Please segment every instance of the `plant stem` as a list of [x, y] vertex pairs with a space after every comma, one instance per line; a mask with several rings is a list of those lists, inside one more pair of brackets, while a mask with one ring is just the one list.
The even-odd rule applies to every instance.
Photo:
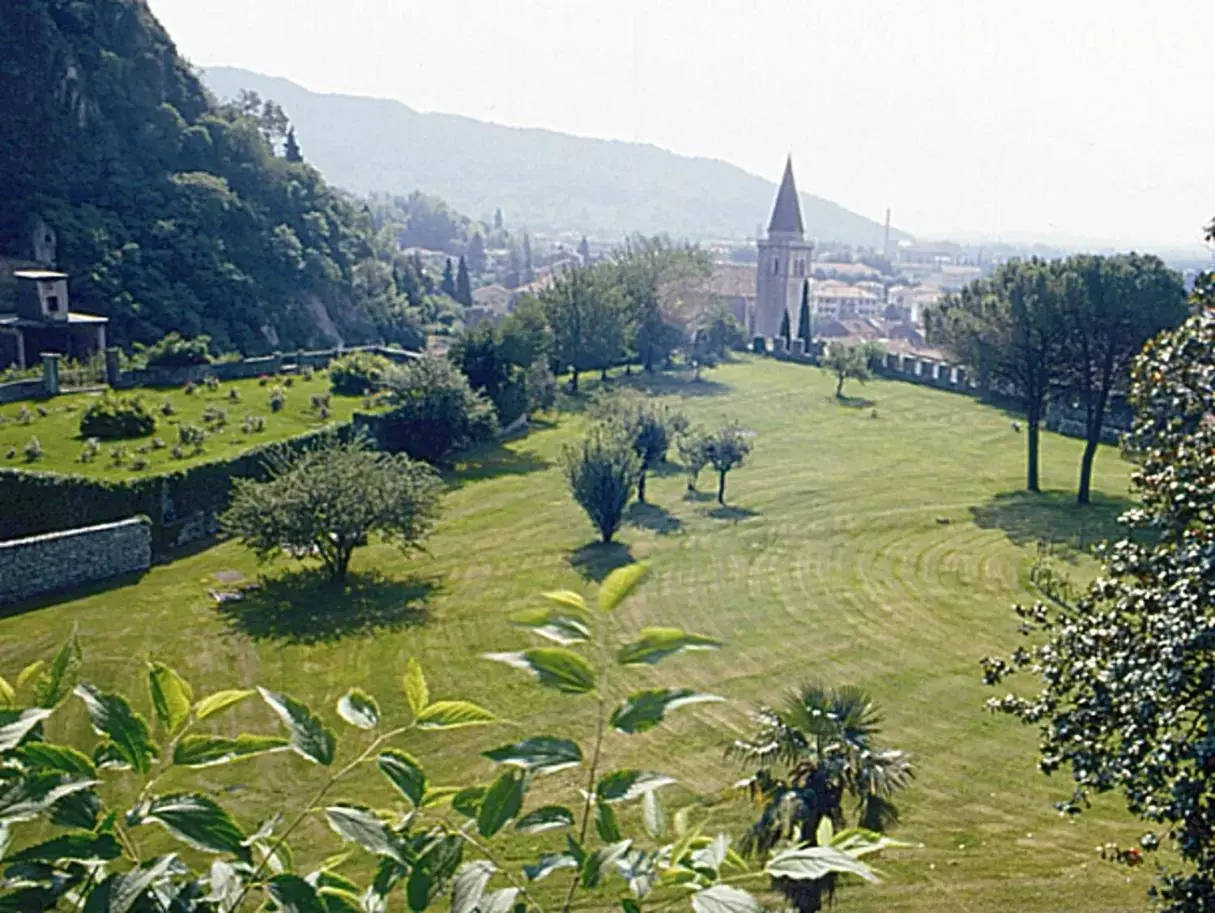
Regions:
[[544, 913], [544, 908], [530, 892], [524, 883], [519, 882], [513, 874], [497, 859], [488, 846], [481, 842], [473, 835], [462, 828], [458, 831], [459, 836], [478, 850], [506, 879], [511, 886], [517, 889], [528, 902], [540, 913]]

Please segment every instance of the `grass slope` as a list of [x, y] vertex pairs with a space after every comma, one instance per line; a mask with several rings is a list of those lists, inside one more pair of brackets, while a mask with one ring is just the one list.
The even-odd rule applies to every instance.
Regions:
[[[1051, 434], [1043, 440], [1045, 496], [1022, 496], [1023, 444], [1005, 414], [956, 395], [889, 381], [854, 389], [875, 403], [852, 409], [833, 400], [831, 379], [810, 368], [748, 359], [713, 372], [710, 382], [682, 387], [686, 411], [698, 422], [737, 418], [758, 433], [753, 463], [730, 477], [726, 511], [708, 500], [684, 500], [682, 476], [669, 473], [650, 482], [652, 507], [637, 511], [620, 537], [631, 556], [653, 560], [654, 578], [618, 614], [625, 630], [663, 621], [725, 639], [727, 650], [678, 658], [639, 678], [718, 692], [730, 702], [682, 709], [668, 728], [611, 742], [607, 763], [663, 770], [706, 799], [714, 825], [741, 828], [749, 810], [726, 793], [741, 772], [721, 760], [723, 744], [747, 726], [746, 709], [809, 677], [869, 687], [886, 710], [885, 740], [912, 752], [918, 772], [897, 835], [926, 845], [884, 861], [885, 883], [843, 892], [840, 908], [853, 911], [1124, 911], [1145, 909], [1146, 873], [1131, 877], [1098, 861], [1093, 848], [1106, 840], [1132, 841], [1140, 832], [1111, 800], [1076, 821], [1060, 819], [1051, 806], [1069, 787], [1034, 772], [1034, 733], [985, 713], [977, 659], [1016, 642], [1011, 603], [1022, 598], [1035, 535], [1081, 544], [1109, 531], [1127, 488], [1127, 469], [1109, 449], [1098, 457], [1099, 503], [1081, 512], [1068, 503], [1081, 445]], [[359, 578], [348, 597], [318, 596], [286, 578], [237, 611], [222, 613], [204, 594], [221, 572], [257, 573], [247, 553], [229, 543], [152, 570], [143, 580], [0, 620], [0, 670], [11, 675], [79, 625], [89, 676], [105, 684], [141, 689], [141, 660], [151, 654], [178, 667], [202, 692], [226, 685], [260, 683], [310, 701], [339, 726], [332, 706], [350, 683], [367, 687], [395, 717], [403, 714], [400, 681], [408, 655], [423, 659], [434, 696], [475, 698], [515, 722], [490, 729], [421, 736], [410, 744], [439, 783], [490, 771], [475, 752], [529, 733], [589, 735], [589, 720], [578, 700], [545, 693], [512, 671], [477, 658], [486, 650], [519, 648], [527, 639], [503, 620], [546, 588], [578, 587], [622, 555], [586, 547], [591, 528], [567, 495], [554, 461], [581, 421], [566, 415], [558, 425], [484, 454], [464, 467], [446, 500], [446, 515], [425, 556], [407, 561], [390, 548], [367, 549], [355, 559]], [[202, 772], [207, 785], [231, 784], [249, 825], [318, 773], [284, 756], [220, 773]], [[266, 710], [251, 703], [220, 723], [225, 732], [274, 729]], [[344, 798], [385, 801], [378, 777], [341, 791]], [[300, 835], [301, 846], [314, 853], [332, 844], [318, 824]]]

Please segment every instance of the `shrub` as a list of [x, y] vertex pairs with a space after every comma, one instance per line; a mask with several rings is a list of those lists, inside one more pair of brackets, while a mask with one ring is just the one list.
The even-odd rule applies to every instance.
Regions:
[[529, 411], [549, 411], [557, 404], [558, 384], [555, 376], [544, 359], [537, 359], [529, 368], [526, 377], [526, 386]]
[[137, 346], [148, 367], [179, 367], [209, 364], [213, 360], [209, 348], [210, 336], [202, 335], [187, 340], [175, 331], [168, 334], [151, 346], [141, 349]]
[[185, 448], [179, 444], [172, 447], [170, 451], [171, 458], [179, 460], [186, 458], [187, 454]]
[[49, 409], [41, 405], [36, 406], [36, 411], [39, 416], [44, 418], [49, 416], [51, 414]]
[[80, 463], [90, 463], [95, 460], [100, 451], [100, 441], [96, 438], [88, 438], [83, 446], [79, 458]]
[[23, 447], [23, 454], [27, 462], [34, 462], [42, 458], [43, 454], [43, 449], [40, 441], [37, 436], [32, 436]]
[[214, 406], [208, 406], [203, 412], [201, 416], [201, 421], [207, 425], [214, 425], [216, 430], [226, 425], [227, 421], [227, 414], [224, 409]]
[[152, 448], [156, 450], [161, 450], [166, 448], [167, 446], [166, 442], [162, 438], [158, 437], [153, 439], [152, 444]]
[[381, 385], [394, 365], [385, 357], [369, 352], [353, 352], [335, 359], [329, 366], [331, 392], [339, 395], [358, 396], [369, 390], [374, 390]]
[[147, 436], [155, 430], [156, 422], [139, 397], [119, 397], [106, 393], [88, 406], [82, 414], [79, 429], [83, 437], [95, 437], [101, 440], [115, 440]]
[[161, 414], [166, 417], [170, 417], [176, 413], [176, 409], [173, 403], [170, 399], [166, 398], [160, 408]]
[[249, 434], [263, 431], [265, 427], [265, 421], [264, 417], [255, 415], [247, 415], [242, 424], [242, 430], [244, 434]]
[[239, 403], [241, 400], [241, 395], [239, 389], [235, 387], [229, 389], [227, 396], [228, 400], [233, 403]]
[[120, 446], [114, 446], [109, 452], [112, 464], [116, 467], [122, 465], [126, 460], [128, 456], [127, 448]]
[[269, 398], [269, 405], [270, 409], [273, 413], [277, 413], [283, 410], [286, 405], [286, 395], [284, 390], [280, 387], [275, 387], [272, 391]]
[[726, 478], [728, 472], [743, 465], [752, 448], [746, 433], [742, 431], [737, 423], [730, 423], [709, 435], [705, 441], [706, 453], [719, 477], [718, 502], [724, 505]]
[[10, 460], [15, 458], [17, 451], [16, 447], [10, 446], [5, 453], [5, 457]]
[[708, 436], [702, 429], [695, 428], [685, 432], [677, 438], [676, 445], [680, 461], [688, 475], [687, 484], [687, 491], [695, 492], [699, 474], [710, 462]]
[[183, 393], [188, 396], [196, 395], [197, 390], [197, 386], [193, 381], [188, 381], [183, 388]]
[[198, 426], [190, 424], [183, 424], [178, 427], [179, 444], [192, 449], [194, 453], [200, 453], [203, 449], [207, 436], [207, 432], [202, 428]]
[[203, 382], [209, 392], [217, 392], [220, 388], [220, 381], [215, 375], [207, 375]]
[[146, 470], [150, 464], [146, 457], [141, 455], [132, 460], [130, 467], [133, 471], [139, 471]]
[[641, 459], [634, 449], [632, 439], [618, 427], [606, 424], [594, 425], [580, 443], [566, 446], [563, 455], [564, 472], [573, 498], [583, 508], [605, 543], [611, 542], [622, 521], [624, 512], [641, 473]]
[[17, 419], [20, 424], [25, 425], [29, 425], [33, 420], [33, 413], [28, 406], [23, 404], [18, 412]]
[[391, 372], [386, 380], [393, 409], [380, 419], [384, 446], [391, 451], [402, 451], [413, 457], [435, 462], [446, 460], [455, 452], [492, 438], [497, 429], [497, 417], [493, 405], [482, 395], [473, 392], [466, 377], [445, 358], [428, 356]]
[[310, 411], [318, 412], [329, 409], [331, 402], [331, 394], [315, 394], [310, 397]]

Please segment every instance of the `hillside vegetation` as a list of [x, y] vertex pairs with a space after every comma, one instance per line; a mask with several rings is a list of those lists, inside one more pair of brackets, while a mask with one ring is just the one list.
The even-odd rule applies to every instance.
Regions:
[[[287, 80], [233, 68], [210, 67], [203, 74], [208, 85], [220, 98], [234, 98], [244, 89], [255, 91], [282, 104], [294, 122], [306, 157], [335, 184], [361, 195], [376, 192], [406, 194], [416, 189], [442, 197], [458, 209], [478, 219], [488, 219], [499, 206], [511, 225], [532, 229], [580, 232], [610, 240], [636, 232], [700, 238], [749, 236], [768, 219], [776, 189], [773, 183], [720, 160], [682, 156], [651, 145], [577, 137], [545, 130], [513, 128], [447, 114], [421, 113], [392, 100], [315, 93]], [[877, 247], [881, 245], [883, 226], [819, 196], [801, 195], [808, 233], [818, 239]], [[808, 185], [815, 184], [813, 162], [806, 162], [801, 177]], [[895, 230], [894, 238], [909, 237]]]

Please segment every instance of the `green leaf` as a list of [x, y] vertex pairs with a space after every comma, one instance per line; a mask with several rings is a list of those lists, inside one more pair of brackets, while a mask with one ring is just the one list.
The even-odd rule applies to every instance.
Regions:
[[83, 657], [75, 628], [59, 649], [48, 667], [40, 674], [35, 692], [35, 700], [37, 705], [44, 708], [52, 708], [58, 705], [71, 691], [79, 671], [83, 664]]
[[266, 890], [283, 913], [329, 913], [313, 887], [305, 880], [297, 875], [284, 873], [277, 875], [270, 879], [266, 886]]
[[386, 824], [368, 809], [349, 805], [336, 805], [324, 809], [331, 828], [344, 839], [357, 845], [378, 856], [391, 858], [404, 865], [409, 865], [410, 861], [404, 852], [399, 841]]
[[764, 909], [757, 899], [747, 892], [725, 884], [716, 884], [692, 894], [691, 901], [695, 913], [763, 913]]
[[284, 750], [290, 747], [288, 741], [279, 737], [245, 734], [241, 734], [234, 739], [208, 735], [187, 735], [180, 740], [174, 749], [173, 763], [180, 766], [193, 767], [203, 767], [223, 764], [240, 759], [262, 754]]
[[194, 848], [209, 852], [245, 855], [244, 841], [246, 836], [227, 812], [209, 796], [198, 793], [183, 793], [157, 797], [150, 802], [144, 815], [145, 818], [157, 821], [176, 837]]
[[21, 755], [30, 766], [79, 775], [88, 778], [95, 778], [97, 771], [96, 767], [87, 756], [71, 747], [43, 742], [31, 742], [21, 747]]
[[[170, 854], [145, 862], [123, 875], [115, 875], [109, 880], [108, 897], [108, 905], [104, 908], [110, 913], [128, 913], [148, 890], [163, 879], [178, 862], [177, 856]], [[90, 896], [86, 909], [88, 910], [93, 898]]]
[[76, 687], [75, 692], [85, 705], [94, 731], [108, 738], [119, 757], [134, 770], [142, 774], [148, 773], [156, 753], [156, 745], [152, 742], [147, 724], [141, 716], [133, 711], [128, 702], [120, 695], [101, 692], [92, 685], [82, 682]]
[[435, 888], [435, 881], [430, 872], [417, 865], [410, 873], [406, 886], [406, 898], [409, 908], [416, 913], [423, 913], [431, 903], [436, 893]]
[[484, 838], [492, 837], [507, 823], [517, 817], [521, 808], [525, 785], [525, 774], [519, 771], [505, 770], [491, 785], [486, 792], [477, 814], [478, 831]]
[[587, 614], [587, 607], [585, 601], [581, 595], [568, 589], [544, 593], [543, 597], [556, 605], [579, 612], [584, 618]]
[[540, 684], [565, 693], [577, 694], [592, 692], [595, 688], [594, 670], [584, 658], [569, 650], [562, 648], [537, 648], [520, 652], [484, 654], [484, 658], [503, 663], [530, 673], [537, 678]]
[[189, 717], [193, 700], [193, 692], [189, 684], [172, 669], [162, 663], [157, 662], [149, 664], [149, 685], [154, 711], [164, 731], [172, 735], [184, 724]]
[[648, 835], [655, 840], [659, 840], [664, 836], [666, 829], [666, 818], [657, 790], [652, 790], [645, 793], [643, 797], [642, 807], [643, 825]]
[[407, 754], [396, 750], [389, 750], [380, 755], [377, 762], [380, 770], [416, 808], [421, 808], [426, 791], [427, 779], [418, 762]]
[[411, 711], [415, 717], [420, 716], [430, 703], [428, 686], [421, 666], [416, 658], [411, 657], [408, 661], [406, 674], [404, 678], [404, 689], [407, 701]]
[[626, 801], [640, 797], [646, 793], [676, 782], [673, 778], [661, 774], [630, 769], [614, 771], [604, 776], [599, 782], [596, 788], [596, 796], [602, 801], [607, 802]]
[[582, 762], [582, 754], [577, 742], [545, 736], [540, 736], [497, 748], [483, 753], [484, 757], [501, 764], [515, 766], [537, 775], [556, 772], [576, 766]]
[[626, 839], [597, 849], [583, 860], [581, 867], [580, 882], [583, 888], [595, 888], [600, 882], [603, 875], [615, 861], [627, 853], [631, 845], [631, 840]]
[[718, 695], [695, 692], [689, 689], [659, 689], [634, 692], [613, 712], [610, 722], [618, 731], [628, 734], [642, 733], [654, 728], [663, 720], [667, 711], [691, 704], [723, 701]]
[[612, 843], [622, 840], [622, 835], [618, 819], [613, 807], [606, 802], [601, 801], [595, 804], [595, 821], [596, 831], [601, 839], [606, 843]]
[[601, 612], [610, 613], [616, 609], [648, 575], [650, 567], [648, 562], [639, 562], [618, 568], [610, 573], [601, 584], [598, 596], [598, 606]]
[[6, 864], [37, 862], [48, 862], [52, 863], [64, 860], [87, 861], [107, 861], [115, 859], [122, 855], [122, 847], [111, 834], [73, 833], [62, 835], [17, 852], [5, 860]]
[[690, 860], [691, 867], [699, 871], [712, 873], [716, 878], [729, 853], [729, 838], [723, 834], [718, 835], [693, 853]]
[[263, 699], [280, 718], [289, 731], [291, 748], [299, 754], [312, 762], [327, 766], [333, 762], [336, 745], [335, 734], [327, 727], [303, 704], [288, 696], [259, 687], [258, 691]]
[[321, 887], [318, 882], [317, 894], [324, 904], [327, 913], [364, 913], [362, 899], [359, 893], [341, 888], [329, 887]]
[[421, 808], [429, 808], [437, 806], [445, 802], [454, 802], [455, 797], [465, 791], [458, 787], [431, 786], [427, 788], [423, 796]]
[[454, 880], [451, 913], [474, 913], [481, 901], [486, 886], [496, 870], [495, 866], [487, 861], [479, 860], [466, 863], [461, 867]]
[[786, 850], [775, 855], [764, 869], [771, 877], [795, 880], [818, 880], [829, 874], [853, 874], [873, 883], [878, 880], [872, 869], [858, 859], [831, 846], [813, 846]]
[[645, 664], [654, 665], [669, 656], [683, 651], [719, 649], [722, 645], [721, 641], [701, 635], [687, 633], [677, 628], [652, 627], [643, 629], [639, 640], [625, 645], [618, 650], [617, 659], [621, 665]]
[[483, 897], [478, 906], [478, 913], [510, 913], [519, 892], [517, 888], [510, 887], [501, 889]]
[[631, 898], [622, 898], [620, 902], [622, 913], [643, 913], [640, 904], [635, 900]]
[[53, 709], [37, 708], [31, 708], [19, 711], [8, 709], [0, 710], [0, 751], [10, 751], [14, 749], [44, 720], [52, 715]]
[[29, 664], [20, 672], [16, 681], [16, 688], [20, 689], [32, 679], [38, 675], [45, 663], [41, 658]]
[[820, 820], [819, 824], [816, 830], [816, 836], [815, 843], [820, 846], [830, 846], [834, 837], [834, 827], [829, 815], [824, 815]]
[[561, 853], [563, 854], [543, 854], [535, 865], [524, 865], [523, 870], [526, 878], [530, 881], [539, 881], [556, 871], [567, 868], [577, 868], [579, 863], [572, 855]]
[[0, 701], [6, 706], [11, 706], [15, 702], [16, 696], [15, 690], [5, 677], [0, 676]]
[[591, 633], [584, 615], [554, 607], [538, 607], [513, 614], [510, 619], [513, 624], [530, 629], [537, 634], [564, 646], [585, 642], [590, 639]]
[[341, 718], [352, 725], [365, 730], [374, 729], [380, 721], [380, 712], [375, 699], [359, 688], [353, 688], [338, 701], [337, 712]]
[[69, 779], [59, 772], [40, 772], [6, 782], [0, 789], [0, 825], [35, 819], [64, 799], [92, 788], [97, 782], [91, 779]]
[[575, 820], [572, 811], [562, 806], [550, 805], [538, 808], [519, 819], [516, 823], [515, 829], [523, 833], [534, 834], [556, 829], [572, 826]]
[[485, 787], [474, 786], [457, 790], [451, 798], [452, 808], [464, 816], [471, 818], [476, 818], [483, 800], [487, 791]]
[[199, 700], [193, 707], [196, 719], [201, 721], [215, 715], [255, 694], [253, 690], [230, 689], [217, 692]]
[[437, 701], [430, 704], [415, 718], [419, 728], [429, 730], [451, 729], [469, 726], [482, 725], [496, 721], [497, 717], [490, 711], [476, 704], [466, 701]]

